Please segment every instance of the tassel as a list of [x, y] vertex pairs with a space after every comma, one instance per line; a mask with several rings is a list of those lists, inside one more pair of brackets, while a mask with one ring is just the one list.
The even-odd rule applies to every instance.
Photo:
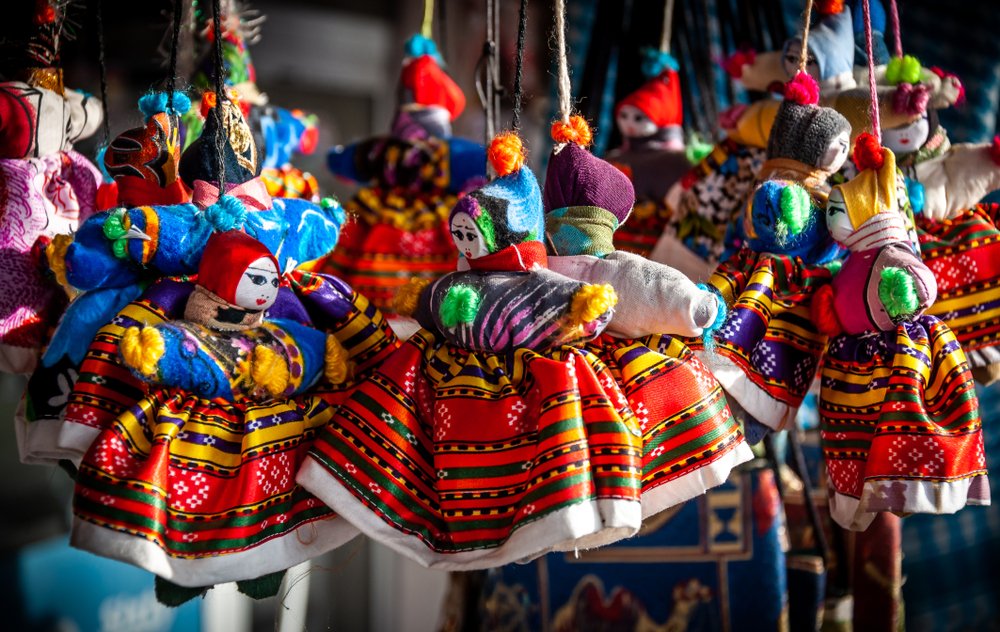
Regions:
[[165, 343], [159, 331], [153, 327], [145, 327], [141, 328], [132, 326], [125, 330], [120, 343], [120, 349], [122, 357], [126, 364], [138, 371], [142, 375], [151, 378], [157, 376], [158, 362], [165, 354]]
[[254, 347], [253, 358], [251, 362], [251, 379], [254, 385], [261, 387], [269, 394], [276, 398], [284, 394], [289, 384], [289, 371], [286, 361], [276, 352], [265, 346]]
[[326, 340], [325, 363], [324, 374], [327, 380], [335, 384], [341, 384], [347, 381], [351, 375], [353, 366], [349, 359], [349, 353], [336, 337], [329, 335]]
[[617, 296], [612, 286], [608, 284], [584, 285], [573, 296], [569, 315], [571, 322], [580, 325], [593, 322], [612, 309], [617, 303]]
[[408, 284], [403, 286], [398, 289], [393, 298], [392, 305], [393, 310], [399, 315], [408, 317], [413, 315], [417, 310], [419, 303], [419, 298], [424, 289], [432, 282], [426, 279], [419, 279], [413, 278]]

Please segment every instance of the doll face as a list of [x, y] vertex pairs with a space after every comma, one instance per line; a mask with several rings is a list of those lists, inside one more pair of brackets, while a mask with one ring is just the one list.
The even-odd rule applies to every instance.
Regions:
[[483, 235], [471, 216], [465, 213], [456, 213], [451, 223], [450, 228], [454, 243], [462, 255], [468, 259], [475, 259], [489, 254]]
[[275, 302], [278, 293], [279, 283], [278, 272], [273, 261], [265, 256], [250, 264], [243, 273], [235, 291], [235, 304], [245, 309], [260, 311], [267, 309]]
[[832, 238], [838, 243], [842, 243], [855, 231], [847, 214], [847, 207], [840, 189], [833, 189], [828, 198], [826, 209], [826, 218], [827, 226]]
[[915, 152], [926, 142], [929, 135], [929, 122], [925, 116], [912, 123], [894, 128], [883, 130], [883, 145], [891, 149], [897, 157]]
[[844, 131], [833, 139], [829, 145], [825, 153], [817, 166], [828, 172], [833, 173], [838, 171], [846, 161], [849, 153], [850, 141], [850, 132]]
[[658, 129], [655, 123], [639, 109], [630, 105], [625, 105], [620, 108], [616, 116], [616, 123], [622, 135], [627, 138], [643, 138], [654, 135]]
[[[784, 69], [789, 79], [793, 78], [797, 74], [801, 52], [801, 42], [797, 41], [793, 41], [788, 46], [782, 61]], [[812, 78], [818, 82], [820, 81], [820, 72], [818, 63], [814, 54], [810, 51], [807, 57], [806, 71]]]

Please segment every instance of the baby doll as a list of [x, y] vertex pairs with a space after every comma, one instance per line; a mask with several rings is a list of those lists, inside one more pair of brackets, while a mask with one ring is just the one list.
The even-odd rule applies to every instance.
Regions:
[[[599, 334], [611, 319], [616, 296], [611, 286], [583, 284], [547, 269], [541, 194], [516, 136], [507, 134], [494, 139], [488, 154], [498, 178], [462, 198], [449, 215], [449, 227], [461, 257], [459, 270], [429, 284], [418, 284], [397, 300], [401, 313], [413, 312], [425, 328], [412, 336], [339, 408], [298, 475], [300, 483], [377, 540], [428, 566], [459, 569], [484, 568], [539, 555], [547, 550], [594, 546], [634, 534], [641, 522], [642, 460], [641, 429], [612, 373], [593, 353], [566, 344], [584, 342]], [[615, 498], [604, 492], [616, 485]]]
[[813, 320], [831, 337], [823, 366], [820, 405], [823, 445], [831, 489], [831, 514], [844, 528], [864, 530], [880, 510], [898, 513], [952, 513], [966, 505], [990, 503], [977, 399], [965, 356], [954, 335], [943, 322], [922, 312], [935, 301], [936, 280], [914, 250], [896, 203], [895, 155], [869, 135], [861, 136], [854, 154], [860, 175], [831, 191], [825, 218], [831, 235], [851, 252], [831, 284], [818, 293], [813, 304]]
[[[81, 463], [76, 480], [71, 545], [145, 568], [175, 585], [197, 588], [230, 581], [261, 580], [276, 591], [274, 577], [267, 577], [329, 550], [353, 537], [358, 532], [294, 483], [295, 474], [317, 430], [328, 422], [330, 410], [319, 398], [303, 394], [325, 374], [327, 380], [344, 381], [348, 373], [347, 352], [337, 340], [299, 320], [275, 318], [265, 314], [278, 298], [280, 282], [279, 264], [267, 247], [240, 231], [216, 233], [208, 241], [198, 272], [198, 283], [188, 297], [183, 320], [128, 327], [119, 343], [121, 360], [146, 386], [145, 396], [121, 414], [97, 438]], [[268, 590], [259, 586], [258, 596], [267, 596]]]

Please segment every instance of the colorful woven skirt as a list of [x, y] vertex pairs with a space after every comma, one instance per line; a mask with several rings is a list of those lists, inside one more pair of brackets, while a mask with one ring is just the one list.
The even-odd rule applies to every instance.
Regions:
[[336, 248], [316, 269], [340, 276], [357, 291], [366, 296], [382, 311], [391, 314], [391, 304], [397, 290], [415, 278], [433, 280], [455, 270], [457, 253], [448, 228], [447, 217], [458, 198], [452, 194], [416, 192], [404, 189], [376, 188], [361, 188], [354, 198], [345, 205], [345, 211], [355, 219], [345, 225]]
[[569, 550], [608, 543], [635, 533], [642, 522], [643, 434], [611, 372], [593, 353], [567, 346], [543, 353], [520, 350], [509, 356], [464, 351], [438, 341], [424, 329], [405, 342], [338, 410], [331, 424], [321, 433], [299, 475], [299, 482], [365, 533], [427, 566], [449, 569], [476, 569], [532, 558], [550, 550]]
[[626, 397], [638, 420], [643, 439], [643, 478], [641, 499], [644, 519], [693, 498], [725, 482], [734, 467], [754, 458], [730, 412], [720, 384], [699, 359], [677, 338], [664, 335], [637, 340], [616, 339], [606, 334], [583, 346], [605, 364]]
[[319, 397], [308, 396], [256, 405], [240, 405], [218, 400], [202, 400], [177, 390], [153, 390], [101, 432], [79, 467], [73, 504], [74, 520], [71, 537], [72, 546], [138, 566], [182, 586], [198, 587], [233, 581], [246, 580], [283, 570], [321, 554], [353, 538], [358, 532], [295, 483], [295, 475], [318, 429], [327, 423], [334, 409]]
[[900, 325], [896, 331], [862, 336], [841, 335], [831, 340], [823, 365], [820, 408], [823, 449], [829, 477], [832, 517], [846, 529], [864, 530], [878, 512], [911, 513], [954, 513], [966, 505], [987, 505], [990, 501], [980, 415], [972, 377], [962, 349], [949, 327], [935, 317], [924, 315], [914, 322]]
[[827, 338], [817, 330], [810, 318], [810, 304], [816, 289], [829, 282], [831, 277], [829, 270], [822, 266], [812, 266], [786, 256], [755, 253], [745, 248], [716, 269], [709, 283], [719, 291], [730, 309], [725, 323], [715, 334], [715, 345], [707, 350], [701, 340], [686, 340], [716, 377], [728, 394], [752, 417], [772, 429], [781, 430], [792, 421], [817, 372]]
[[936, 222], [917, 216], [917, 225], [923, 260], [935, 275], [938, 288], [937, 300], [927, 311], [947, 324], [963, 347], [974, 375], [980, 382], [989, 383], [1000, 377], [1000, 233], [996, 225], [1000, 204], [982, 204], [952, 219]]

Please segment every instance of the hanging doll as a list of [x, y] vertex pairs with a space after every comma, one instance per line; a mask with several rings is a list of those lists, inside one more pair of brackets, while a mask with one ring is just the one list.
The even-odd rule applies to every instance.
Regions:
[[663, 200], [670, 185], [680, 179], [691, 167], [685, 148], [682, 124], [683, 111], [677, 62], [670, 54], [646, 49], [643, 70], [649, 72], [648, 81], [617, 104], [615, 109], [616, 123], [622, 136], [622, 145], [608, 153], [607, 159], [627, 174], [635, 187], [636, 197], [635, 209], [628, 225], [619, 227], [614, 236], [616, 248], [647, 257], [669, 221], [669, 209]]
[[37, 256], [31, 251], [39, 239], [45, 240], [74, 231], [80, 222], [94, 212], [100, 173], [88, 159], [72, 150], [74, 143], [92, 135], [102, 121], [100, 101], [81, 92], [64, 88], [59, 60], [59, 36], [65, 16], [62, 8], [39, 2], [35, 11], [33, 28], [26, 44], [25, 66], [13, 74], [22, 79], [0, 82], [0, 218], [0, 370], [15, 373], [30, 373], [36, 364], [40, 349], [48, 337], [50, 327], [64, 307], [65, 300], [39, 270]]
[[[358, 533], [295, 483], [295, 474], [316, 431], [328, 421], [331, 410], [319, 397], [302, 395], [323, 377], [342, 382], [347, 376], [347, 352], [337, 339], [296, 319], [273, 318], [268, 312], [278, 297], [281, 276], [278, 262], [267, 247], [240, 231], [214, 233], [207, 242], [198, 272], [198, 281], [186, 299], [183, 320], [128, 327], [118, 344], [121, 360], [145, 386], [145, 396], [121, 414], [96, 439], [81, 464], [76, 480], [71, 545], [140, 566], [181, 587], [207, 587], [216, 583], [260, 579], [276, 591], [276, 582], [269, 576], [332, 549]], [[260, 597], [269, 592], [261, 585]]]
[[[516, 136], [507, 133], [494, 139], [488, 154], [499, 178], [463, 197], [451, 212], [449, 225], [461, 258], [458, 271], [429, 284], [410, 286], [399, 302], [403, 312], [411, 312], [424, 328], [407, 340], [339, 409], [299, 473], [300, 483], [374, 538], [427, 566], [457, 569], [482, 568], [533, 557], [552, 549], [564, 550], [606, 543], [635, 533], [641, 521], [642, 443], [639, 424], [611, 373], [594, 354], [569, 345], [591, 340], [609, 324], [616, 298], [611, 286], [580, 283], [547, 269], [541, 195]], [[619, 491], [614, 498], [604, 494], [614, 486]]]
[[689, 499], [726, 480], [733, 466], [751, 459], [751, 453], [739, 433], [739, 427], [730, 414], [720, 385], [682, 342], [674, 336], [700, 336], [722, 324], [725, 308], [717, 294], [699, 287], [675, 270], [632, 253], [615, 250], [612, 238], [614, 231], [631, 216], [634, 193], [628, 178], [609, 163], [597, 158], [583, 147], [590, 139], [590, 129], [581, 117], [572, 116], [569, 123], [556, 122], [552, 129], [557, 146], [549, 160], [543, 198], [546, 209], [546, 236], [549, 268], [572, 279], [593, 284], [611, 284], [619, 298], [604, 334], [582, 346], [607, 364], [638, 417], [643, 435], [643, 476], [642, 501], [644, 518]]
[[391, 311], [391, 300], [397, 290], [414, 278], [433, 280], [454, 269], [457, 255], [448, 230], [447, 216], [460, 194], [482, 183], [485, 176], [485, 150], [480, 144], [452, 136], [451, 124], [465, 108], [465, 98], [458, 85], [439, 67], [433, 42], [415, 35], [408, 43], [399, 85], [400, 101], [390, 135], [330, 149], [328, 166], [335, 175], [363, 185], [345, 207], [355, 220], [346, 226], [338, 247], [323, 266], [339, 275], [382, 309]]
[[822, 371], [821, 417], [824, 452], [832, 490], [831, 513], [844, 528], [864, 530], [877, 512], [912, 513], [952, 513], [967, 505], [989, 504], [989, 490], [977, 398], [965, 356], [954, 335], [943, 322], [922, 312], [936, 300], [936, 286], [933, 275], [914, 250], [896, 204], [895, 158], [891, 150], [881, 147], [875, 138], [865, 134], [858, 141], [854, 159], [861, 174], [831, 191], [825, 220], [833, 237], [851, 252], [832, 282], [817, 295], [813, 305], [814, 319], [831, 338]]

